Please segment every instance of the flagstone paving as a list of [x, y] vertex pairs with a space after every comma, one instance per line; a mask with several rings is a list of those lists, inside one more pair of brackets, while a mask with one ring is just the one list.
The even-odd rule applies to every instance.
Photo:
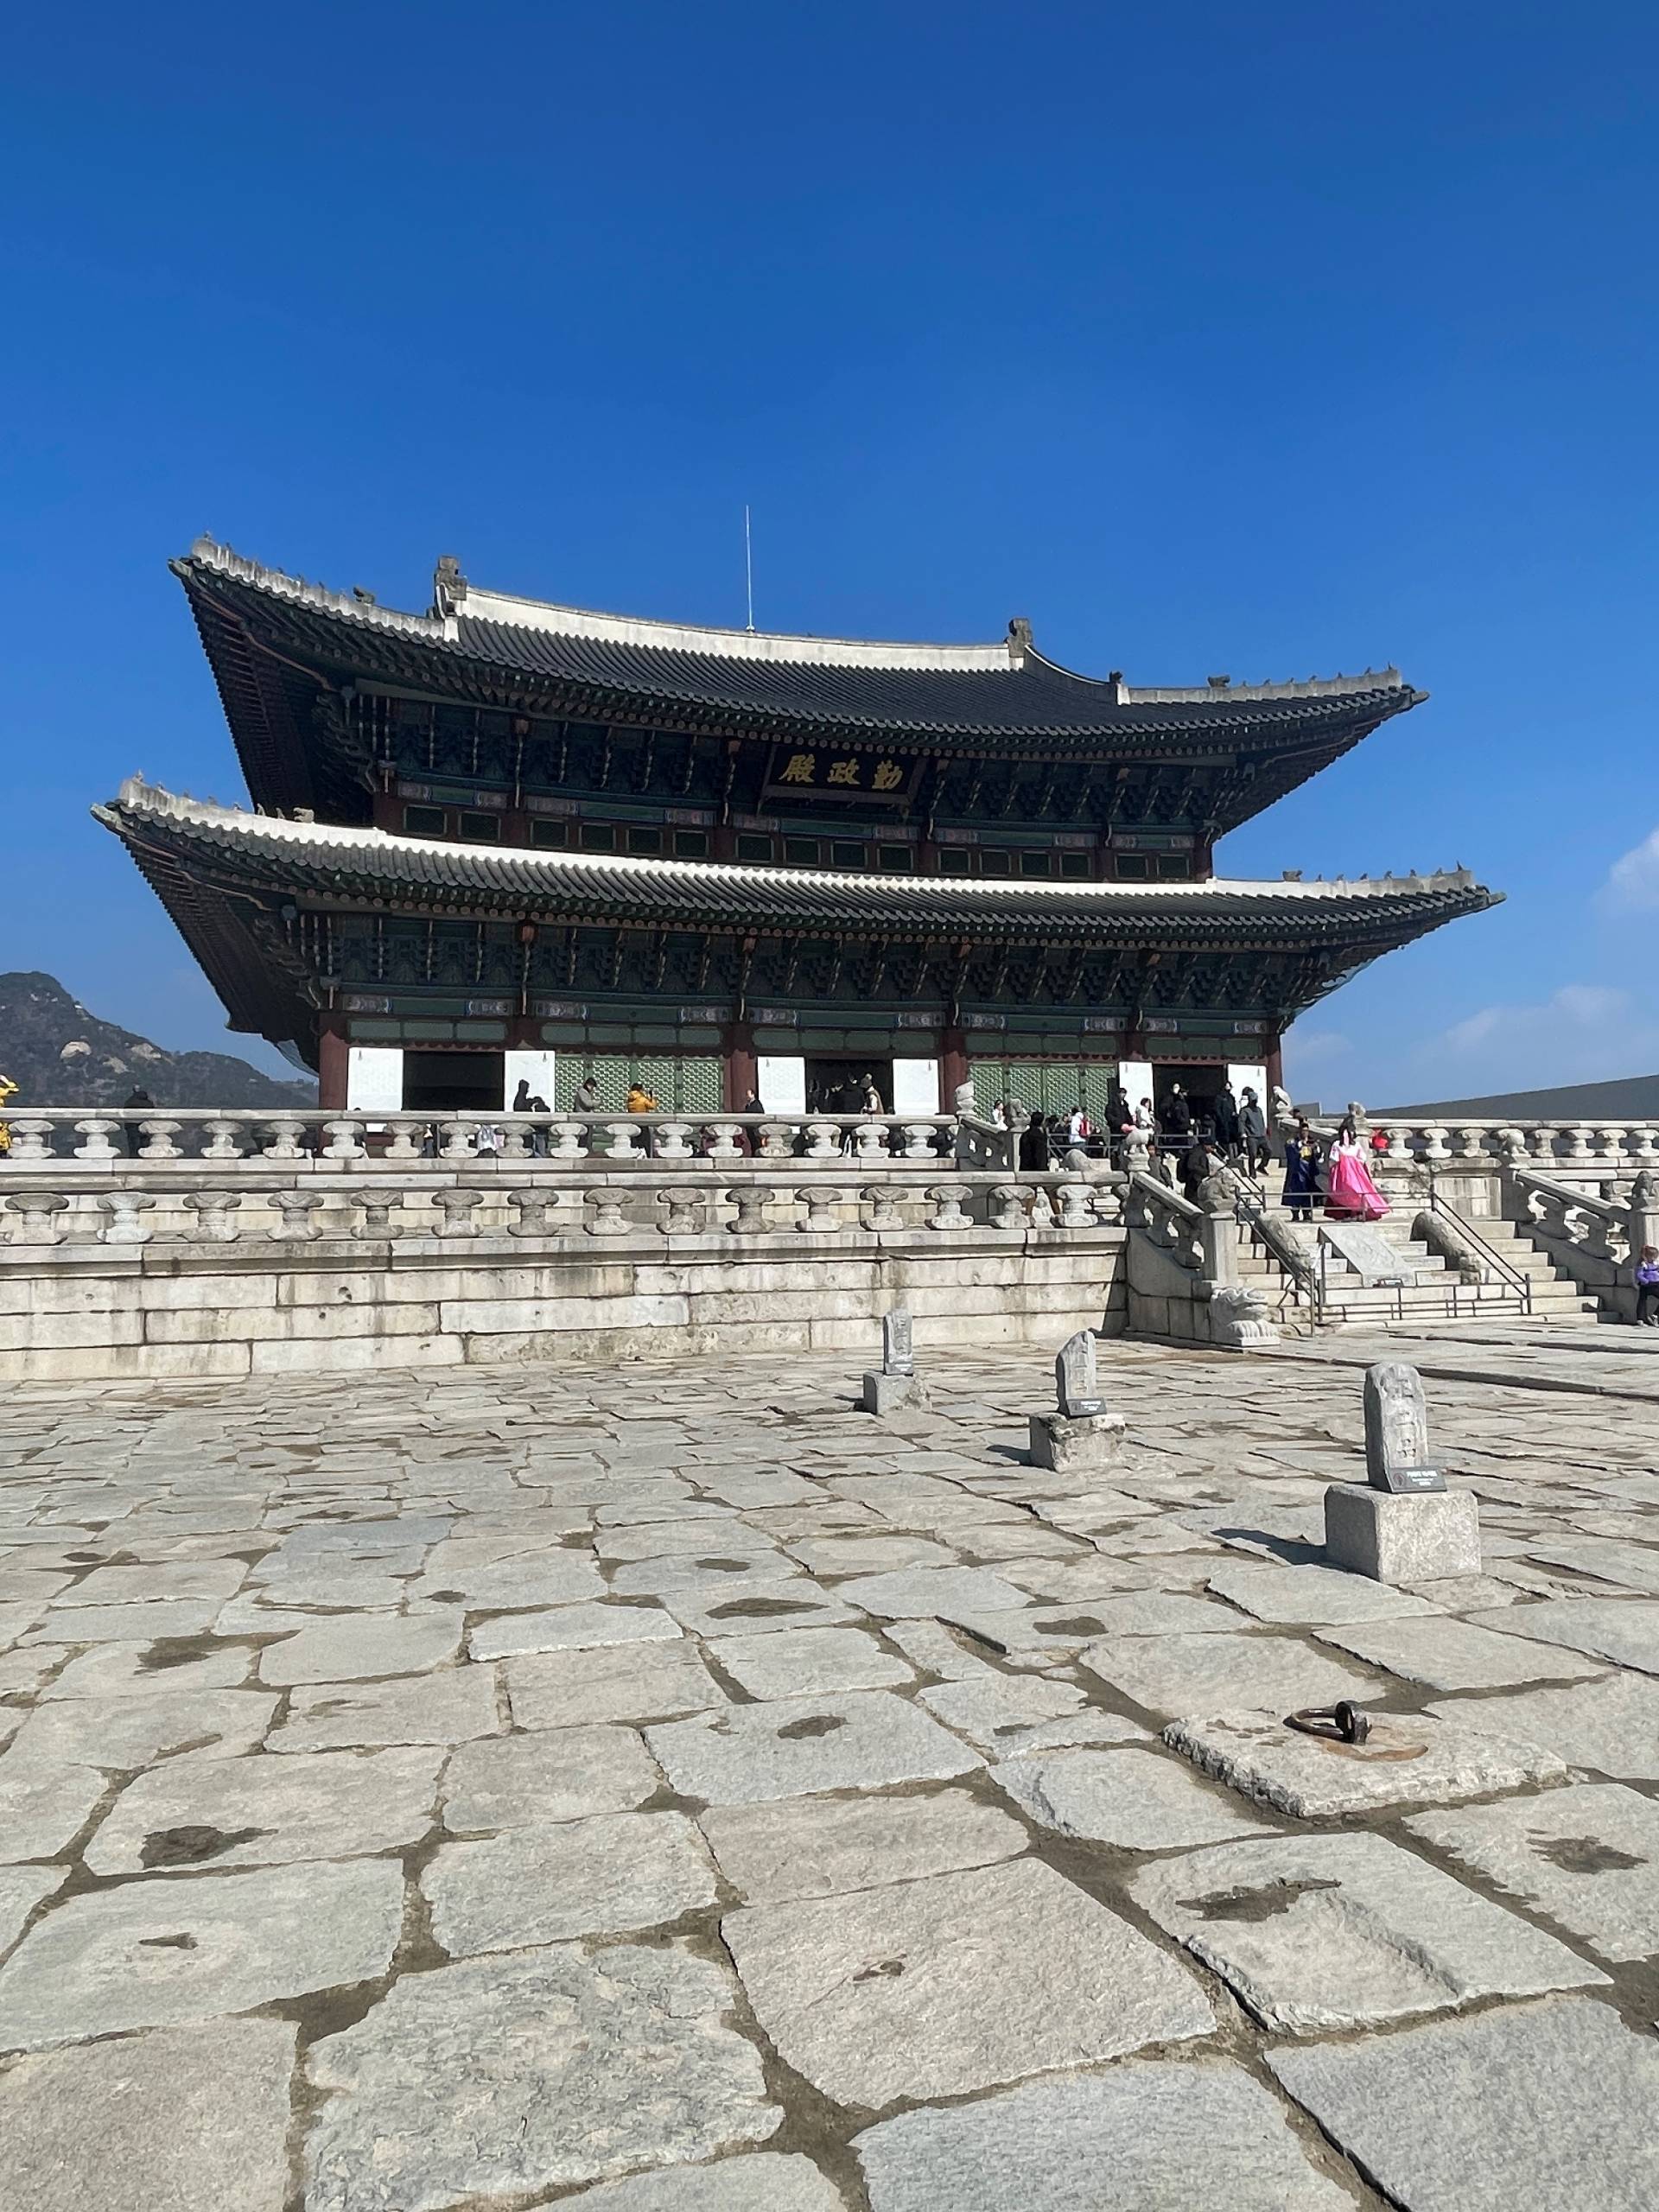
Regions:
[[[1324, 1485], [1359, 1471], [1363, 1421], [1353, 1354], [1224, 1359], [1105, 1344], [1101, 1380], [1130, 1429], [1109, 1479], [1032, 1468], [1025, 1421], [1052, 1399], [1048, 1363], [1032, 1354], [927, 1358], [931, 1410], [880, 1421], [854, 1409], [860, 1360], [834, 1357], [15, 1390], [0, 1413], [0, 2202], [51, 2212], [508, 2212], [552, 2201], [590, 2212], [1620, 2212], [1659, 2202], [1659, 1413], [1630, 1357], [1489, 1330], [1424, 1359], [1437, 1454], [1483, 1501], [1483, 1572], [1399, 1593], [1331, 1570], [1320, 1549]], [[1283, 1727], [1289, 1708], [1342, 1695], [1377, 1716], [1367, 1746], [1325, 1745]]]

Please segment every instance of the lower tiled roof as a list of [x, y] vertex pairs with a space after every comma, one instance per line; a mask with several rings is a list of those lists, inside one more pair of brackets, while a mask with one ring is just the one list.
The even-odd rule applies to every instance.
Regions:
[[399, 836], [378, 830], [256, 815], [174, 794], [133, 779], [94, 814], [139, 856], [165, 857], [187, 874], [334, 899], [358, 895], [379, 905], [663, 926], [720, 926], [1034, 943], [1345, 940], [1396, 943], [1499, 900], [1465, 869], [1421, 875], [1329, 881], [1224, 880], [1154, 883], [1005, 881], [940, 876], [889, 876], [541, 851]]

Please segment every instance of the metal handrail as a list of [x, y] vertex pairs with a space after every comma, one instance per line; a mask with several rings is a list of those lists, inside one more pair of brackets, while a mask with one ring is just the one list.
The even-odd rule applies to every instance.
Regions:
[[1428, 1185], [1429, 1210], [1450, 1221], [1476, 1249], [1484, 1262], [1493, 1268], [1502, 1281], [1520, 1296], [1522, 1313], [1529, 1317], [1532, 1310], [1532, 1281], [1526, 1271], [1503, 1258], [1494, 1245], [1482, 1235], [1471, 1221], [1440, 1197], [1435, 1174], [1431, 1168]]
[[1283, 1281], [1278, 1309], [1282, 1314], [1287, 1294], [1300, 1306], [1305, 1294], [1315, 1325], [1324, 1320], [1326, 1302], [1324, 1274], [1325, 1248], [1320, 1245], [1317, 1266], [1269, 1212], [1266, 1189], [1235, 1167], [1240, 1187], [1235, 1193], [1234, 1217], [1238, 1225], [1258, 1237], [1279, 1268]]

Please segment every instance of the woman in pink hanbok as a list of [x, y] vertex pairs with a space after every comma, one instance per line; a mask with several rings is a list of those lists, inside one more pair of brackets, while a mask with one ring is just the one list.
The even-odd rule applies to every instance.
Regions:
[[1326, 1217], [1376, 1221], [1391, 1211], [1371, 1178], [1352, 1120], [1344, 1118], [1327, 1159]]

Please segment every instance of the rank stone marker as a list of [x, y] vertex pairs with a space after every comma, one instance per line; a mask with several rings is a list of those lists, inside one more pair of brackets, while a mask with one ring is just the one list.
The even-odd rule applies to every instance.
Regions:
[[1334, 1484], [1325, 1493], [1326, 1553], [1332, 1564], [1392, 1586], [1478, 1573], [1481, 1566], [1478, 1501], [1471, 1491], [1446, 1490], [1444, 1474], [1430, 1462], [1426, 1403], [1420, 1376], [1403, 1362], [1387, 1362], [1370, 1367], [1363, 1384], [1367, 1484]]
[[880, 1371], [867, 1371], [862, 1377], [862, 1409], [880, 1416], [906, 1408], [926, 1408], [928, 1402], [925, 1388], [915, 1374], [912, 1319], [909, 1310], [900, 1307], [891, 1312], [882, 1319], [882, 1366]]
[[1097, 1382], [1096, 1338], [1090, 1331], [1079, 1331], [1065, 1342], [1055, 1361], [1058, 1412], [1029, 1416], [1030, 1457], [1033, 1465], [1058, 1471], [1108, 1466], [1118, 1458], [1127, 1423], [1123, 1416], [1108, 1411]]

